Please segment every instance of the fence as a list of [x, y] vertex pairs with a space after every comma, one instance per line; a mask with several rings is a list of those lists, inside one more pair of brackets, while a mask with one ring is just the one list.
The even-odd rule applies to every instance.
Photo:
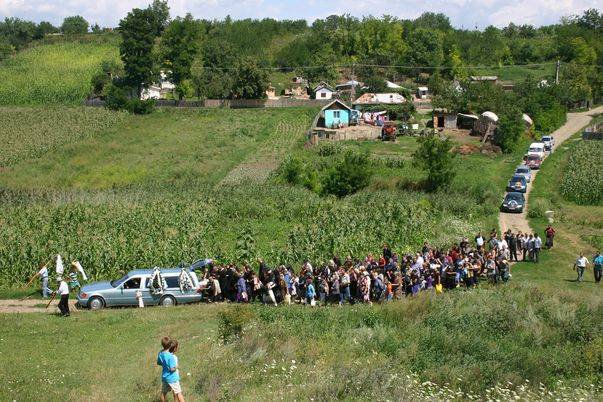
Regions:
[[[225, 99], [210, 99], [198, 101], [184, 100], [180, 101], [176, 100], [166, 100], [164, 99], [156, 100], [156, 107], [201, 108], [277, 108], [300, 107], [322, 107], [333, 100], [309, 99], [279, 98], [278, 99], [235, 99], [231, 100]], [[84, 102], [86, 106], [95, 106], [99, 107], [104, 106], [104, 101], [97, 99], [88, 99]]]

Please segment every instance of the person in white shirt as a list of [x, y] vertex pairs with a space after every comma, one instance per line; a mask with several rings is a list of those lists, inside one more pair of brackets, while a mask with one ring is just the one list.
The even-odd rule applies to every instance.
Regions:
[[589, 264], [589, 260], [585, 257], [583, 253], [581, 253], [579, 257], [576, 261], [574, 265], [574, 269], [577, 271], [578, 275], [577, 282], [582, 282], [584, 272], [586, 268], [587, 264]]
[[36, 276], [39, 276], [41, 281], [41, 289], [43, 298], [47, 298], [52, 292], [50, 288], [48, 287], [49, 277], [49, 273], [46, 264], [42, 263], [39, 270], [30, 281], [30, 283], [33, 281]]
[[61, 276], [57, 276], [57, 282], [59, 283], [59, 287], [55, 293], [60, 296], [60, 300], [58, 306], [62, 316], [66, 317], [70, 316], [69, 305], [68, 301], [69, 297], [69, 288], [67, 282], [65, 282]]
[[539, 261], [539, 253], [541, 249], [542, 245], [542, 241], [539, 235], [535, 233], [534, 244], [533, 257], [534, 263], [538, 263]]

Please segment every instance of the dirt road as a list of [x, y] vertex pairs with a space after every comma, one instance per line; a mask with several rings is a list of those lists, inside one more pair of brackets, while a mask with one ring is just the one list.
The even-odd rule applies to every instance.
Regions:
[[[566, 123], [552, 134], [555, 139], [555, 144], [554, 149], [558, 147], [575, 133], [588, 124], [594, 114], [603, 113], [603, 105], [589, 111], [577, 113], [568, 113]], [[526, 207], [521, 214], [503, 213], [499, 213], [499, 226], [502, 233], [510, 229], [514, 232], [518, 231], [527, 232], [532, 232], [527, 219], [527, 210], [529, 206], [529, 195], [538, 171], [532, 171], [532, 179], [527, 188], [526, 197]]]
[[[51, 313], [53, 314], [58, 312], [58, 300], [55, 299], [47, 309], [45, 307], [49, 300], [29, 299], [22, 300], [18, 299], [5, 299], [0, 301], [0, 313], [31, 313], [35, 312], [40, 313]], [[71, 311], [76, 311], [75, 304], [76, 302], [72, 297], [69, 302]]]

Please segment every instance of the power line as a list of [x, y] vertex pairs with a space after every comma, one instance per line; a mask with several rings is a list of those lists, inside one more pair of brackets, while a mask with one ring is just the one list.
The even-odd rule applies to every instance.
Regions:
[[[257, 67], [260, 69], [273, 71], [303, 69], [318, 69], [331, 67], [332, 68], [352, 68], [361, 67], [384, 68], [409, 69], [434, 70], [469, 69], [483, 70], [484, 69], [501, 69], [519, 67], [524, 67], [528, 68], [533, 67], [556, 66], [557, 62], [547, 62], [545, 63], [517, 64], [513, 64], [498, 66], [481, 66], [477, 65], [469, 66], [458, 66], [454, 67], [450, 66], [427, 66], [405, 65], [399, 65], [393, 64], [389, 65], [379, 64], [365, 64], [361, 63], [345, 64], [333, 64], [317, 65], [295, 66], [263, 67]], [[195, 66], [194, 69], [212, 70], [219, 70], [226, 71], [235, 70], [238, 68], [236, 67]], [[582, 67], [586, 67], [603, 68], [603, 65], [592, 65], [574, 64], [575, 66]]]

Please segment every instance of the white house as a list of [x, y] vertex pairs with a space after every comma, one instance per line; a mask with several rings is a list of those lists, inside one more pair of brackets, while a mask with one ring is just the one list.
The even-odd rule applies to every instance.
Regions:
[[156, 99], [160, 99], [162, 94], [161, 87], [156, 85], [150, 85], [148, 89], [144, 89], [141, 94], [140, 98], [141, 100]]
[[373, 105], [384, 104], [403, 104], [406, 100], [401, 94], [397, 93], [365, 93], [357, 99], [354, 103], [355, 106]]
[[420, 99], [427, 99], [428, 97], [428, 87], [424, 86], [419, 86], [417, 89], [417, 98]]
[[317, 99], [332, 99], [333, 95], [335, 92], [331, 86], [324, 82], [322, 82], [316, 86], [314, 90], [316, 100]]

